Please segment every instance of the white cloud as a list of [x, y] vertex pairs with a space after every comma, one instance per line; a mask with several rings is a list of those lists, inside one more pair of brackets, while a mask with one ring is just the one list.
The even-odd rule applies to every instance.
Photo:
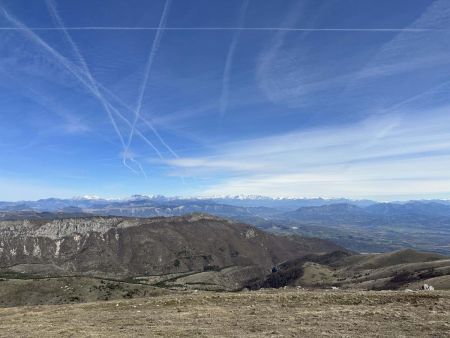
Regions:
[[449, 106], [437, 110], [419, 114], [412, 112], [381, 118], [372, 118], [356, 124], [330, 128], [293, 132], [281, 135], [223, 144], [216, 148], [216, 152], [208, 156], [192, 158], [183, 158], [166, 162], [187, 176], [208, 176], [213, 174], [224, 179], [206, 189], [206, 194], [258, 194], [278, 196], [361, 196], [414, 194], [450, 193], [450, 175], [448, 171], [450, 164], [450, 132], [447, 127], [450, 123]]

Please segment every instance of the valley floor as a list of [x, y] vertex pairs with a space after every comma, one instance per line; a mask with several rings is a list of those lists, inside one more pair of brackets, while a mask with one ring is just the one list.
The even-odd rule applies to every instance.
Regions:
[[271, 336], [294, 337], [338, 336], [347, 337], [444, 337], [450, 335], [450, 291], [421, 292], [387, 291], [374, 292], [352, 291], [309, 291], [294, 289], [284, 289], [233, 293], [199, 292], [176, 293], [138, 299], [66, 305], [51, 305], [5, 308], [0, 309], [0, 335], [5, 337], [22, 336], [84, 336], [107, 337], [119, 336], [206, 337], [252, 337]]

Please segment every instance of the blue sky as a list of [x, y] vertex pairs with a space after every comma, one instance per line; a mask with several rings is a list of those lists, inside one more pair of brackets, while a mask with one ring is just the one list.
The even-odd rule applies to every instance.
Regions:
[[193, 195], [258, 194], [271, 196], [372, 198], [379, 199], [450, 198], [450, 2], [446, 0], [174, 0], [75, 0], [55, 1], [1, 0], [0, 16], [0, 200], [34, 199], [53, 196], [100, 195], [108, 198], [139, 194]]

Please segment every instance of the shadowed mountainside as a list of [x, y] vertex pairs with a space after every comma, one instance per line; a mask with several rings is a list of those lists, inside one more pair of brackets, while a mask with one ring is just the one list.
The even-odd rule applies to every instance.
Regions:
[[439, 289], [450, 289], [450, 257], [432, 253], [423, 253], [408, 249], [389, 253], [360, 255], [353, 255], [347, 252], [339, 251], [321, 255], [313, 254], [285, 262], [279, 265], [276, 271], [262, 279], [254, 281], [247, 286], [252, 289], [291, 286], [296, 286], [320, 288], [339, 287], [349, 289], [378, 290], [387, 290], [411, 288], [418, 289], [425, 283], [430, 284]]
[[267, 270], [280, 262], [311, 253], [323, 253], [341, 249], [337, 245], [324, 240], [294, 236], [277, 236], [257, 229], [251, 226], [203, 214], [195, 214], [182, 217], [144, 219], [140, 218], [96, 217], [46, 220], [0, 221], [0, 269], [39, 275], [61, 275], [74, 274], [123, 277], [157, 275], [221, 269], [230, 266], [254, 266]]

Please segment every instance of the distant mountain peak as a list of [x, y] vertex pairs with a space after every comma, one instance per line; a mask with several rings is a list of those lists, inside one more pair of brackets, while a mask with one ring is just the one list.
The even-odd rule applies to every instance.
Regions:
[[71, 199], [76, 200], [90, 200], [88, 201], [95, 200], [103, 200], [105, 199], [99, 196], [93, 195], [84, 195], [82, 196], [76, 196]]

